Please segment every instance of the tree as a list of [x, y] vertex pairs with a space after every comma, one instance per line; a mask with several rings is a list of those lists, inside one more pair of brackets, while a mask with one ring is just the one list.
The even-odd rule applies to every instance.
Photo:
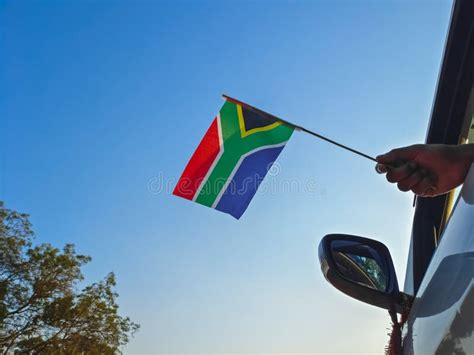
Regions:
[[80, 268], [92, 259], [88, 256], [80, 255], [75, 252], [74, 245], [68, 244], [61, 250], [48, 244], [33, 245], [33, 233], [28, 215], [7, 209], [0, 201], [0, 349], [3, 353], [52, 354], [118, 354], [120, 347], [128, 343], [130, 337], [140, 327], [128, 318], [119, 315], [116, 300], [118, 296], [114, 290], [115, 278], [113, 273], [108, 274], [103, 280], [80, 289], [79, 284], [84, 278]]

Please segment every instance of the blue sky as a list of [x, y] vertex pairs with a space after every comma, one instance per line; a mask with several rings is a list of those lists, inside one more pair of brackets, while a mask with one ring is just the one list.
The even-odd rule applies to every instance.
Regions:
[[[395, 147], [424, 141], [451, 10], [451, 1], [252, 1], [238, 2], [144, 1], [1, 1], [0, 6], [0, 129], [1, 133], [0, 196], [7, 206], [31, 214], [38, 241], [58, 245], [74, 242], [79, 252], [93, 256], [93, 261], [84, 270], [90, 283], [113, 271], [117, 274], [120, 310], [142, 326], [140, 331], [125, 349], [125, 353], [269, 353], [273, 352], [312, 353], [380, 353], [386, 343], [389, 320], [386, 312], [351, 299], [335, 290], [323, 279], [315, 253], [320, 238], [330, 232], [344, 232], [375, 238], [389, 246], [402, 285], [404, 277], [412, 215], [412, 195], [399, 192], [374, 172], [374, 164], [297, 131], [278, 159], [278, 173], [268, 178], [265, 192], [257, 194], [241, 220], [170, 195], [173, 185], [223, 102], [219, 96], [223, 92], [375, 156]], [[295, 182], [292, 189], [285, 188], [287, 181]]]

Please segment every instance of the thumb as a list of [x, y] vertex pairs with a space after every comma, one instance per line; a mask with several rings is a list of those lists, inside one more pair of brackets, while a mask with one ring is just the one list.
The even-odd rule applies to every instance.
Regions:
[[383, 164], [388, 164], [393, 163], [399, 161], [406, 161], [413, 160], [419, 152], [418, 145], [413, 145], [411, 146], [394, 149], [384, 154], [380, 155], [376, 157], [377, 162]]

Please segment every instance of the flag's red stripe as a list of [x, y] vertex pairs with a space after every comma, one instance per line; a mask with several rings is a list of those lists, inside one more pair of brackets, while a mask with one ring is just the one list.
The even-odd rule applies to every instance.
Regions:
[[187, 165], [172, 194], [191, 200], [195, 194], [219, 152], [220, 150], [218, 126], [217, 118], [215, 118]]

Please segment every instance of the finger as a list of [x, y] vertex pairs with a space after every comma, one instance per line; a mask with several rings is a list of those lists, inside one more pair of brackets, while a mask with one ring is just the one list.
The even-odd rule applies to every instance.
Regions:
[[386, 173], [388, 170], [387, 166], [384, 164], [378, 163], [377, 165], [376, 163], [375, 169], [377, 173], [382, 174]]
[[413, 145], [411, 146], [394, 149], [385, 154], [380, 155], [376, 157], [377, 163], [388, 164], [401, 160], [407, 161], [408, 160], [413, 160], [419, 152], [419, 145]]
[[399, 190], [403, 191], [407, 191], [411, 190], [414, 186], [421, 182], [425, 176], [424, 171], [420, 170], [422, 169], [417, 169], [410, 175], [404, 179], [398, 182], [397, 186], [398, 186]]
[[437, 188], [436, 187], [435, 183], [431, 177], [427, 176], [425, 176], [419, 183], [412, 187], [412, 190], [416, 195], [424, 197], [429, 196], [433, 196]]
[[386, 173], [388, 171], [393, 168], [399, 167], [404, 164], [406, 163], [401, 161], [400, 161], [397, 161], [393, 162], [389, 165], [378, 163], [376, 164], [375, 169], [377, 173], [382, 174]]
[[428, 189], [427, 188], [423, 194], [423, 197], [432, 197], [436, 196], [437, 192], [437, 188], [434, 186], [430, 186]]
[[386, 176], [386, 178], [389, 182], [393, 183], [398, 182], [406, 178], [412, 174], [416, 169], [416, 164], [412, 162], [408, 162], [397, 167], [388, 169]]

